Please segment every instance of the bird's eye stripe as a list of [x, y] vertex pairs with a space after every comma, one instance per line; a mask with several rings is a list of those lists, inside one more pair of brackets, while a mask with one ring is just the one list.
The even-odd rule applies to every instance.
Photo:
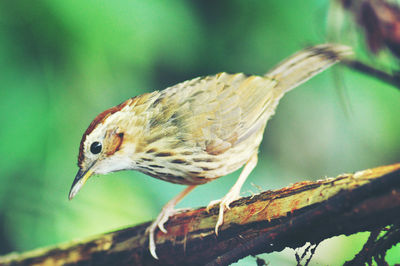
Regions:
[[97, 142], [93, 142], [90, 147], [90, 150], [92, 154], [97, 154], [101, 152], [102, 148], [102, 147], [101, 143], [96, 141]]

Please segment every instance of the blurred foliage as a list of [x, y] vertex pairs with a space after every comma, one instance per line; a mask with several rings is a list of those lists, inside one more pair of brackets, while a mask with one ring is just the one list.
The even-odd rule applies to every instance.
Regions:
[[[1, 0], [0, 5], [0, 140], [0, 252], [21, 251], [81, 238], [149, 220], [155, 217], [163, 205], [183, 187], [166, 183], [135, 172], [120, 172], [93, 178], [72, 202], [67, 201], [67, 194], [77, 169], [76, 160], [81, 135], [91, 121], [98, 113], [135, 95], [166, 87], [191, 78], [223, 71], [261, 74], [292, 53], [307, 45], [326, 42], [328, 38], [357, 46], [356, 54], [373, 61], [365, 51], [362, 38], [354, 42], [360, 31], [347, 20], [340, 10], [327, 1], [279, 1], [149, 1], [47, 0], [25, 1]], [[243, 188], [243, 195], [263, 189], [278, 188], [298, 181], [336, 175], [342, 173], [397, 162], [400, 154], [400, 94], [398, 90], [379, 81], [340, 67], [335, 67], [294, 90], [283, 99], [274, 118], [269, 122], [261, 148], [259, 164]], [[339, 237], [324, 242], [318, 247], [313, 262], [324, 264], [339, 264], [351, 258], [360, 249], [368, 234], [364, 233], [349, 237]], [[196, 189], [180, 206], [197, 207], [222, 196], [228, 191], [238, 172]], [[286, 250], [280, 253], [260, 256], [271, 262], [294, 264], [294, 250]], [[394, 69], [398, 67], [397, 61], [389, 61], [384, 53], [379, 59]], [[249, 257], [241, 262], [255, 265], [255, 258]]]

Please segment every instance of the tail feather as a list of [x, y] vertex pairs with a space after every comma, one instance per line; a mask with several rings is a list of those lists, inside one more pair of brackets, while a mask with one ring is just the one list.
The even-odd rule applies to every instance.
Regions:
[[352, 54], [351, 48], [347, 46], [338, 44], [322, 44], [307, 48], [297, 53], [280, 63], [272, 70], [265, 75], [266, 76], [275, 80], [278, 82], [278, 88], [283, 90], [283, 92], [287, 92], [308, 80], [314, 76], [337, 62], [344, 57]]

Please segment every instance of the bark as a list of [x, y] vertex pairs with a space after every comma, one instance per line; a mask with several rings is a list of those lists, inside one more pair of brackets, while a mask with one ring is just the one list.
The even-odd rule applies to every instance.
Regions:
[[166, 225], [169, 234], [157, 233], [157, 250], [160, 260], [153, 259], [148, 251], [148, 239], [144, 231], [149, 223], [139, 225], [87, 239], [19, 254], [15, 253], [0, 257], [0, 265], [125, 265], [142, 265], [195, 264], [226, 265], [248, 255], [282, 250], [286, 247], [294, 248], [303, 246], [306, 242], [317, 243], [328, 238], [344, 234], [348, 235], [359, 232], [376, 230], [384, 226], [394, 224], [400, 220], [400, 163], [392, 165], [379, 167], [314, 182], [306, 181], [297, 183], [285, 188], [273, 191], [266, 191], [251, 197], [242, 198], [231, 205], [231, 209], [225, 213], [225, 223], [220, 229], [218, 236], [213, 233], [218, 214], [216, 206], [207, 213], [204, 208], [183, 212], [172, 216]]

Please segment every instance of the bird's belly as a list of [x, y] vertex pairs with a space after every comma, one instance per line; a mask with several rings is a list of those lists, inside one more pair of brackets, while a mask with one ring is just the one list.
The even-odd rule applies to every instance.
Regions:
[[236, 171], [246, 163], [254, 153], [258, 152], [258, 148], [262, 139], [262, 129], [250, 138], [232, 147], [223, 153], [219, 154], [210, 154], [203, 150], [198, 150], [189, 155], [187, 152], [178, 153], [164, 157], [153, 157], [151, 163], [143, 162], [136, 169], [150, 176], [169, 182], [178, 184], [193, 185], [203, 184]]

